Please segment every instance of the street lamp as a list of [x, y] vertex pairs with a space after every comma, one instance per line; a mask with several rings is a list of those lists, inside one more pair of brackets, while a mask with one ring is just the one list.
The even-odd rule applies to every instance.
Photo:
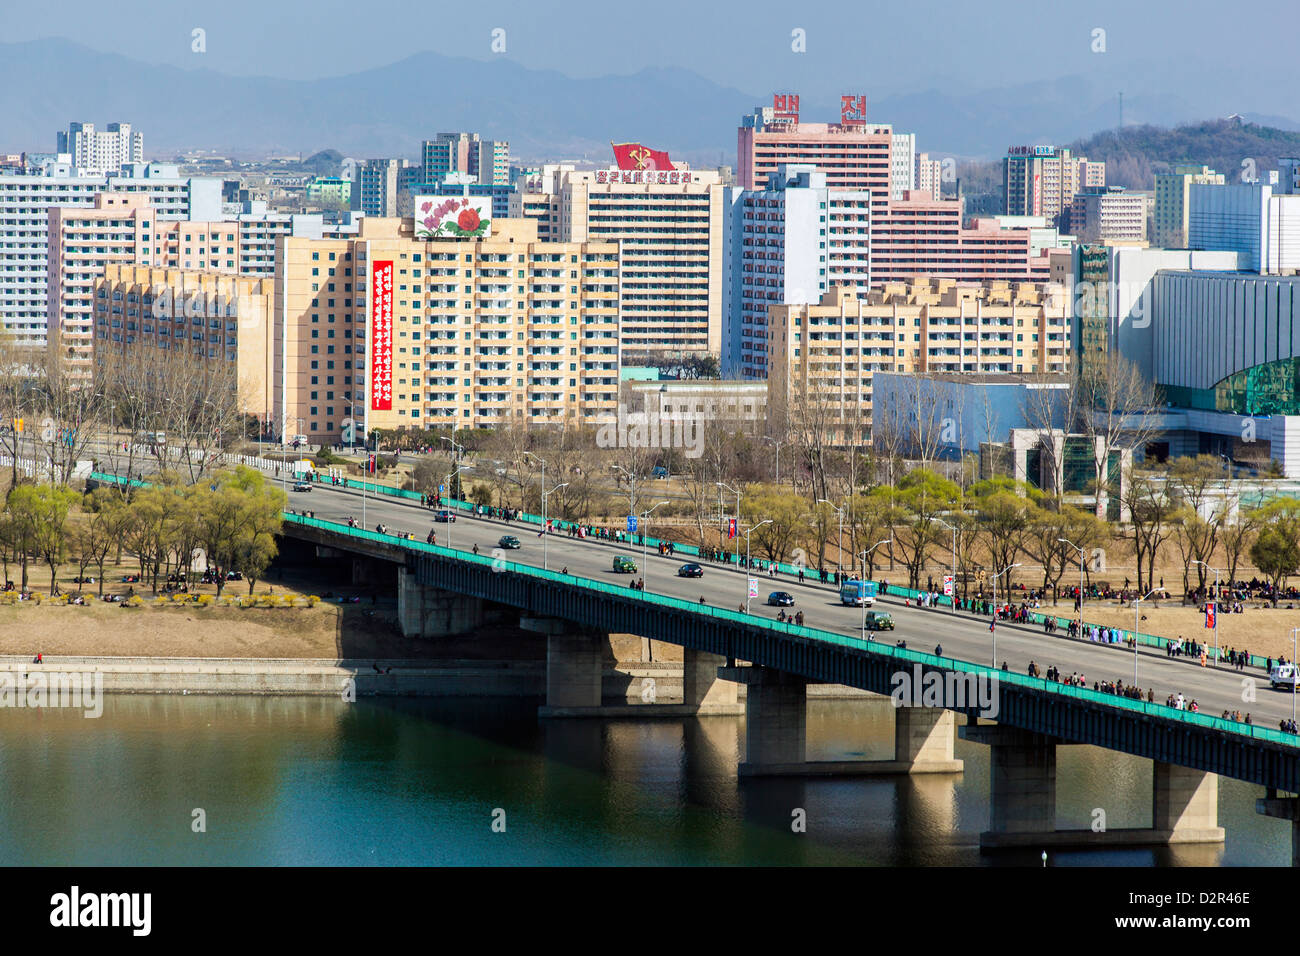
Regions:
[[[892, 544], [892, 537], [889, 539], [885, 539], [874, 544], [869, 548], [860, 553], [863, 561], [862, 575], [859, 584], [860, 588], [864, 588], [867, 580], [866, 560], [868, 555], [877, 547], [883, 544]], [[858, 596], [862, 610], [862, 618], [861, 622], [862, 640], [866, 641], [865, 626], [866, 602], [864, 593], [860, 590]]]
[[991, 575], [992, 589], [993, 618], [991, 623], [993, 660], [992, 665], [995, 669], [997, 668], [996, 641], [996, 620], [998, 607], [996, 600], [996, 579], [1003, 574], [1007, 574], [1012, 569], [1022, 566], [1022, 563], [1015, 563], [1010, 565], [1002, 570]]
[[[739, 527], [740, 512], [740, 501], [741, 493], [739, 487], [734, 487], [725, 482], [714, 482], [721, 489], [725, 489], [736, 494], [736, 517], [737, 527]], [[739, 539], [737, 535], [735, 549], [735, 554], [737, 561], [739, 565], [738, 557]]]
[[826, 499], [818, 499], [818, 503], [825, 503], [831, 506], [833, 510], [837, 513], [839, 520], [839, 527], [837, 539], [837, 580], [842, 574], [842, 528], [844, 515], [844, 511], [836, 506]]
[[780, 482], [779, 475], [779, 455], [781, 447], [787, 442], [777, 440], [769, 436], [763, 436], [763, 441], [773, 444], [775, 451], [775, 483], [779, 486]]
[[463, 458], [464, 446], [459, 444], [452, 439], [444, 436], [439, 436], [441, 441], [448, 442], [456, 450], [455, 455], [455, 459], [458, 461]]
[[750, 593], [753, 589], [748, 586], [752, 570], [750, 566], [750, 536], [753, 531], [766, 524], [772, 523], [773, 519], [766, 519], [745, 531], [746, 547], [746, 572], [747, 582], [746, 613], [748, 614], [750, 610], [750, 603], [751, 597]]
[[1134, 601], [1135, 615], [1135, 626], [1133, 634], [1134, 667], [1133, 686], [1136, 687], [1138, 678], [1138, 643], [1137, 638], [1139, 630], [1139, 607], [1140, 603], [1152, 595], [1157, 593], [1162, 589], [1156, 588]]
[[1215, 646], [1214, 665], [1217, 669], [1219, 658], [1219, 638], [1217, 625], [1219, 617], [1220, 575], [1220, 569], [1213, 568], [1203, 561], [1194, 560], [1190, 563], [1205, 567], [1206, 569], [1214, 572], [1215, 576], [1215, 587], [1213, 600], [1215, 613], [1214, 618], [1214, 630]]
[[542, 502], [542, 523], [543, 533], [545, 533], [547, 520], [546, 509], [546, 501], [547, 495], [545, 490], [546, 486], [545, 474], [546, 460], [526, 450], [523, 454], [528, 457], [532, 457], [541, 462], [542, 467], [541, 474]]
[[1084, 549], [1074, 544], [1066, 538], [1058, 538], [1058, 542], [1066, 544], [1079, 552], [1079, 570], [1080, 578], [1078, 594], [1079, 612], [1078, 620], [1079, 624], [1078, 636], [1082, 636], [1083, 618], [1083, 609], [1084, 591], [1083, 587], [1085, 554]]
[[[544, 570], [549, 570], [548, 555], [549, 529], [544, 516], [543, 521], [542, 529], [544, 545]], [[549, 494], [569, 485], [568, 481], [556, 485], [549, 490], [546, 490], [544, 484], [542, 494], [543, 514], [546, 515], [547, 501]]]
[[941, 518], [936, 516], [934, 520], [938, 523], [950, 529], [953, 533], [952, 548], [952, 563], [953, 593], [950, 597], [950, 605], [951, 613], [955, 614], [956, 586], [956, 542], [957, 530], [955, 526], [949, 524]]
[[[643, 558], [642, 565], [644, 574], [648, 575], [647, 550], [647, 533], [648, 517], [659, 507], [668, 504], [668, 501], [661, 501], [640, 515], [642, 524], [638, 528], [642, 539], [643, 551]], [[644, 576], [642, 579], [644, 585]], [[644, 586], [642, 589], [644, 594]]]
[[[460, 465], [447, 475], [449, 498], [454, 487], [454, 480], [460, 473], [472, 469], [467, 465]], [[455, 513], [449, 508], [447, 508], [448, 519], [447, 542], [447, 548], [452, 550], [451, 533], [455, 518]]]
[[628, 476], [630, 482], [629, 505], [628, 512], [630, 515], [635, 514], [635, 487], [636, 475], [627, 469], [617, 464], [610, 465], [612, 470], [617, 470]]

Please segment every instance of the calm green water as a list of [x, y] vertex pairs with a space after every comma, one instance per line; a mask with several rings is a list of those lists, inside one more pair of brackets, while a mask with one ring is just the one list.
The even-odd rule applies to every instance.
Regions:
[[[318, 699], [110, 696], [99, 720], [60, 710], [0, 712], [0, 863], [15, 865], [105, 864], [498, 865], [776, 864], [961, 865], [1036, 863], [1037, 854], [980, 856], [977, 841], [988, 820], [988, 750], [958, 741], [965, 774], [924, 778], [736, 780], [735, 769], [743, 735], [743, 719], [538, 722], [534, 702], [364, 701], [354, 704]], [[1253, 813], [1258, 789], [1224, 779], [1220, 789], [1220, 823], [1228, 832], [1226, 847], [1053, 854], [1055, 865], [1289, 864], [1289, 827]], [[1086, 828], [1094, 807], [1104, 807], [1110, 827], [1150, 825], [1150, 763], [1090, 748], [1069, 747], [1058, 752], [1058, 824]], [[887, 702], [810, 702], [809, 758], [891, 757], [893, 720]], [[806, 833], [791, 832], [792, 812], [806, 811]], [[196, 807], [206, 814], [206, 833], [191, 829]], [[492, 832], [495, 809], [504, 810], [505, 832]]]

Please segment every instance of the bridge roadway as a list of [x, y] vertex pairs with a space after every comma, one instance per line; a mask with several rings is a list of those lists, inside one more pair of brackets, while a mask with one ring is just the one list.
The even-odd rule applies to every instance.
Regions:
[[[567, 533], [551, 533], [547, 547], [550, 570], [566, 568], [575, 575], [620, 585], [641, 577], [647, 590], [695, 602], [702, 596], [712, 606], [737, 609], [746, 597], [746, 575], [740, 569], [702, 561], [703, 578], [678, 578], [675, 569], [694, 558], [659, 556], [652, 548], [643, 562], [640, 546], [569, 537]], [[1270, 689], [1261, 669], [1204, 668], [1187, 658], [1167, 658], [1162, 649], [1138, 648], [1139, 686], [1153, 689], [1158, 703], [1177, 693], [1198, 701], [1202, 713], [1217, 717], [1226, 709], [1251, 713], [1255, 724], [1276, 729], [1280, 720], [1292, 716], [1292, 700], [1287, 693]], [[515, 534], [523, 546], [505, 553], [510, 561], [543, 566], [543, 543], [534, 525], [460, 516], [454, 524], [434, 523], [432, 510], [406, 500], [365, 495], [365, 527], [371, 531], [382, 521], [391, 533], [410, 532], [423, 541], [431, 528], [436, 531], [439, 546], [468, 550], [477, 543], [481, 554], [491, 554], [502, 534]], [[997, 663], [1024, 674], [1031, 659], [1044, 671], [1053, 664], [1065, 674], [1082, 673], [1088, 682], [1120, 679], [1128, 686], [1133, 676], [1133, 651], [1124, 645], [1104, 645], [1045, 633], [1039, 628], [998, 622], [996, 634]], [[986, 618], [959, 611], [906, 607], [902, 599], [887, 597], [879, 603], [894, 616], [897, 630], [872, 635], [883, 643], [905, 640], [910, 648], [930, 652], [941, 644], [944, 656], [987, 665], [993, 662], [993, 638]], [[806, 624], [850, 635], [860, 635], [861, 609], [842, 606], [833, 586], [800, 582], [785, 575], [772, 578], [759, 574], [759, 597], [751, 601], [752, 614], [774, 618], [780, 609], [763, 605], [769, 591], [784, 590], [796, 597], [793, 611], [803, 610]], [[361, 492], [316, 484], [311, 492], [289, 493], [289, 507], [298, 511], [311, 509], [317, 518], [362, 521]], [[638, 564], [638, 575], [613, 573], [612, 557], [624, 553]], [[1257, 679], [1257, 700], [1249, 704], [1241, 700], [1243, 677]]]

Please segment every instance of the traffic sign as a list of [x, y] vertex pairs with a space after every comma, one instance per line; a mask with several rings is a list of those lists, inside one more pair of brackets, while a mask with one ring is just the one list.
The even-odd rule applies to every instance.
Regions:
[[634, 514], [627, 517], [627, 529], [628, 533], [635, 533], [637, 529], [637, 518]]
[[445, 486], [441, 484], [440, 484], [438, 488], [438, 492], [441, 494], [445, 492]]
[[753, 598], [758, 596], [758, 579], [751, 577], [748, 580], [748, 597]]

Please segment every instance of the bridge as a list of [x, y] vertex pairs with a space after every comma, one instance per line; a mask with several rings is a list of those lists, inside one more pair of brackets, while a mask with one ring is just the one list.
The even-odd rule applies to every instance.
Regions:
[[[293, 498], [315, 515], [285, 514], [285, 534], [329, 555], [388, 565], [397, 576], [399, 615], [405, 632], [429, 637], [471, 631], [483, 620], [485, 604], [513, 610], [522, 627], [547, 641], [546, 717], [746, 714], [743, 775], [960, 772], [952, 747], [956, 736], [991, 747], [991, 821], [980, 842], [986, 848], [1221, 842], [1225, 837], [1217, 822], [1218, 776], [1237, 778], [1266, 788], [1258, 812], [1292, 821], [1293, 863], [1300, 861], [1300, 790], [1300, 740], [1261, 724], [1266, 717], [1289, 713], [1290, 697], [1268, 693], [1258, 703], [1259, 722], [1248, 724], [1050, 681], [976, 662], [991, 642], [987, 619], [941, 610], [894, 606], [901, 634], [925, 633], [949, 647], [940, 655], [873, 639], [859, 631], [860, 610], [840, 607], [826, 586], [782, 580], [773, 586], [793, 592], [820, 626], [777, 621], [756, 605], [754, 614], [733, 608], [713, 584], [667, 576], [681, 560], [648, 553], [642, 567], [646, 590], [630, 589], [610, 571], [610, 555], [623, 552], [641, 563], [634, 547], [549, 535], [544, 550], [518, 527], [462, 515], [457, 523], [432, 525], [443, 542], [452, 536], [456, 548], [424, 542], [431, 514], [407, 501], [369, 499], [366, 517], [390, 525], [391, 534], [348, 526], [360, 503], [355, 492], [324, 487]], [[1083, 743], [1153, 760], [1152, 827], [1101, 831], [1055, 829], [1056, 747]], [[838, 684], [881, 695], [895, 694], [902, 682], [936, 691], [896, 700], [894, 760], [811, 762], [805, 758], [806, 689], [814, 684]], [[601, 688], [604, 646], [617, 633], [632, 633], [683, 647], [683, 703], [604, 706]], [[998, 624], [999, 651], [1020, 660], [1053, 654], [1077, 671], [1134, 666], [1139, 653]], [[1227, 670], [1204, 669], [1144, 648], [1141, 665], [1162, 682], [1190, 683], [1205, 700], [1241, 701], [1242, 677]], [[704, 565], [708, 576], [743, 594], [746, 573]], [[519, 551], [491, 553], [501, 531], [519, 531], [527, 545]]]

